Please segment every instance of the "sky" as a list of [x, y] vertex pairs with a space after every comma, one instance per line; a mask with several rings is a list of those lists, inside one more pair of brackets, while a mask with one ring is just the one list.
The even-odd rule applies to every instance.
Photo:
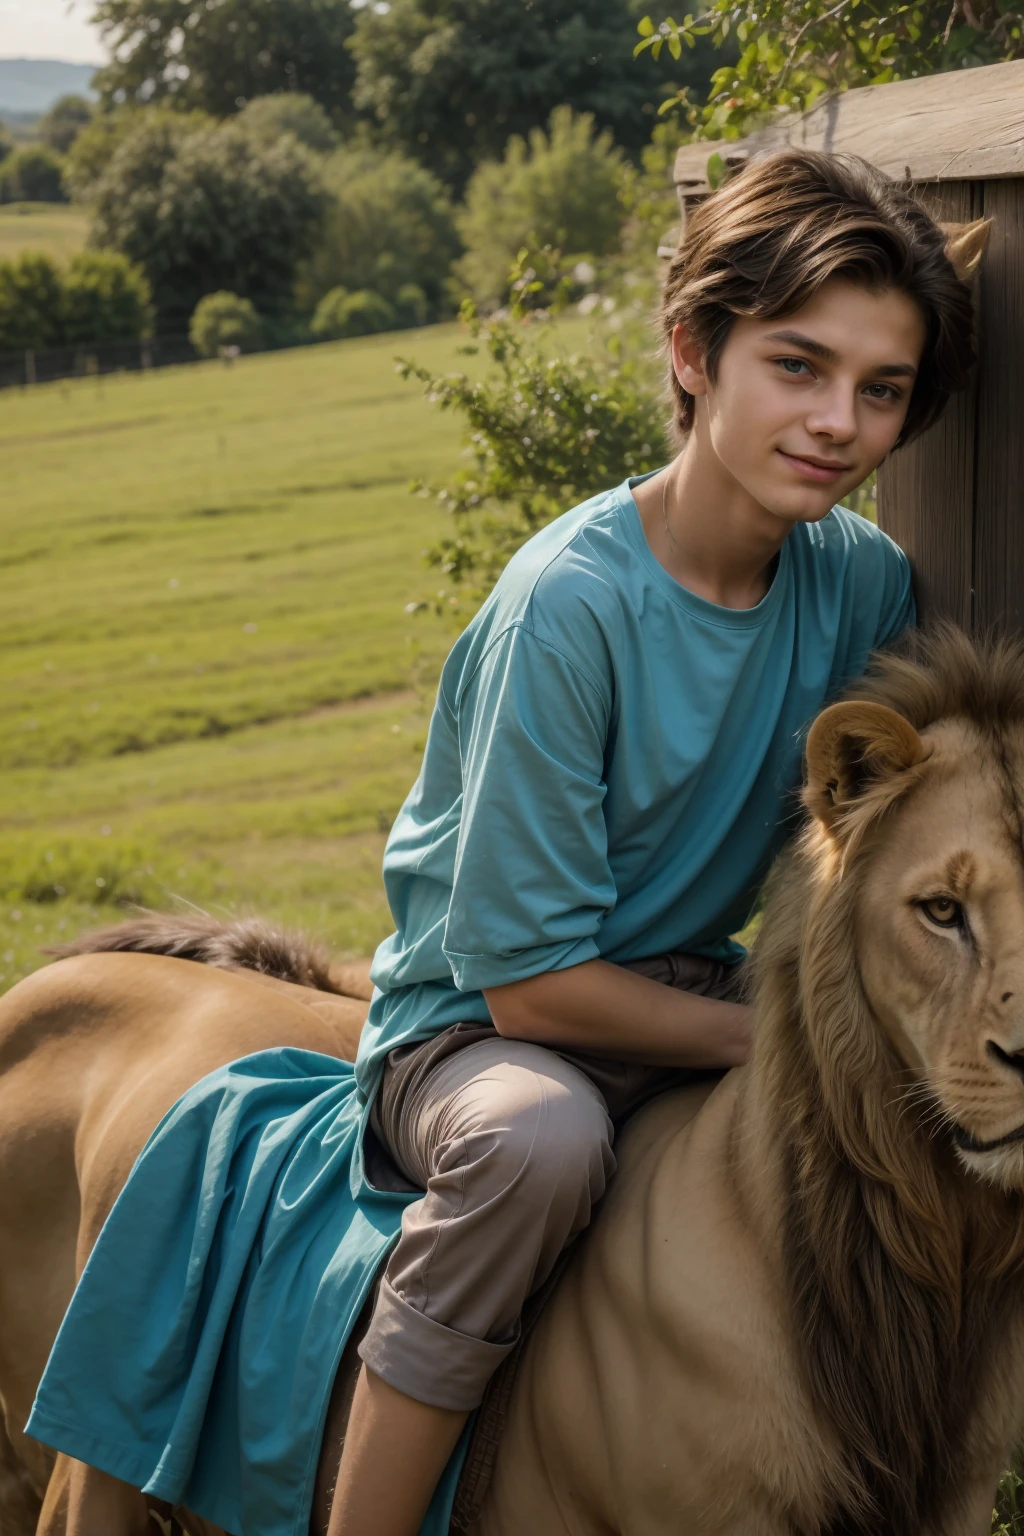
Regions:
[[0, 58], [23, 58], [56, 59], [74, 63], [104, 63], [104, 50], [87, 19], [92, 9], [92, 0], [0, 0]]

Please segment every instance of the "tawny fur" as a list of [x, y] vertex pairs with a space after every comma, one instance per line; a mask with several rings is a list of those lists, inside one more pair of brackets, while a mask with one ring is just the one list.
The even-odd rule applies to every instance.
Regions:
[[[1024, 1202], [1019, 1192], [1000, 1190], [963, 1176], [926, 1100], [910, 1110], [891, 1091], [906, 1071], [865, 1007], [853, 917], [862, 885], [872, 874], [872, 845], [863, 834], [884, 835], [884, 817], [918, 775], [910, 770], [861, 788], [846, 818], [848, 846], [841, 879], [834, 878], [834, 852], [814, 821], [775, 871], [753, 966], [759, 1021], [759, 1062], [772, 1109], [773, 1132], [788, 1149], [786, 1257], [804, 1373], [819, 1408], [832, 1424], [861, 1497], [835, 1514], [821, 1536], [913, 1536], [955, 1501], [965, 1453], [963, 1425], [983, 1395], [1008, 1315], [1020, 1307], [1024, 1270]], [[1019, 844], [1020, 762], [1012, 769], [1007, 733], [1024, 721], [1024, 645], [1004, 638], [979, 648], [951, 626], [914, 635], [897, 655], [882, 655], [846, 697], [886, 705], [922, 732], [939, 721], [964, 720], [983, 733], [989, 753], [1003, 767], [1004, 799]]]

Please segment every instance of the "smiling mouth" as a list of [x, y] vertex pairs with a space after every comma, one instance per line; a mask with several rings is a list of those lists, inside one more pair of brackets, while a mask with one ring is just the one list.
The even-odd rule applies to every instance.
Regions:
[[780, 448], [778, 450], [782, 456], [810, 478], [823, 481], [836, 478], [849, 472], [851, 468], [849, 464], [833, 461], [825, 461], [792, 454]]
[[988, 1141], [979, 1141], [963, 1127], [955, 1123], [951, 1130], [951, 1137], [956, 1147], [962, 1152], [981, 1153], [989, 1152], [1024, 1141], [1024, 1124], [1001, 1137]]

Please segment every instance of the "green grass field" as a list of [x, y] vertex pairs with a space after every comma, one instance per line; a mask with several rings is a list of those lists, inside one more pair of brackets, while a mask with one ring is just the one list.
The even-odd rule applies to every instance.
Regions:
[[63, 262], [84, 246], [89, 228], [89, 214], [80, 207], [64, 204], [17, 203], [0, 206], [0, 260], [17, 256], [24, 250], [42, 251]]
[[407, 490], [411, 477], [443, 475], [459, 460], [458, 426], [395, 374], [395, 354], [412, 354], [435, 369], [457, 366], [458, 328], [450, 326], [175, 370], [4, 393], [0, 432], [0, 988], [40, 964], [40, 945], [115, 915], [118, 897], [165, 905], [181, 899], [217, 911], [260, 912], [322, 934], [338, 952], [367, 953], [389, 928], [378, 868], [386, 831], [417, 770], [437, 669], [452, 636], [435, 617], [403, 611], [438, 584], [421, 555], [441, 527], [441, 514]]

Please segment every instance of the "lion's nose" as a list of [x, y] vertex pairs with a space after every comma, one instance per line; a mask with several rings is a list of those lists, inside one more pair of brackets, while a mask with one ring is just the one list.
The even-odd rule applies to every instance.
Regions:
[[1012, 1070], [1024, 1079], [1024, 1051], [1018, 1052], [1009, 1052], [1002, 1048], [996, 1041], [989, 1039], [987, 1043], [987, 1051], [994, 1059]]

